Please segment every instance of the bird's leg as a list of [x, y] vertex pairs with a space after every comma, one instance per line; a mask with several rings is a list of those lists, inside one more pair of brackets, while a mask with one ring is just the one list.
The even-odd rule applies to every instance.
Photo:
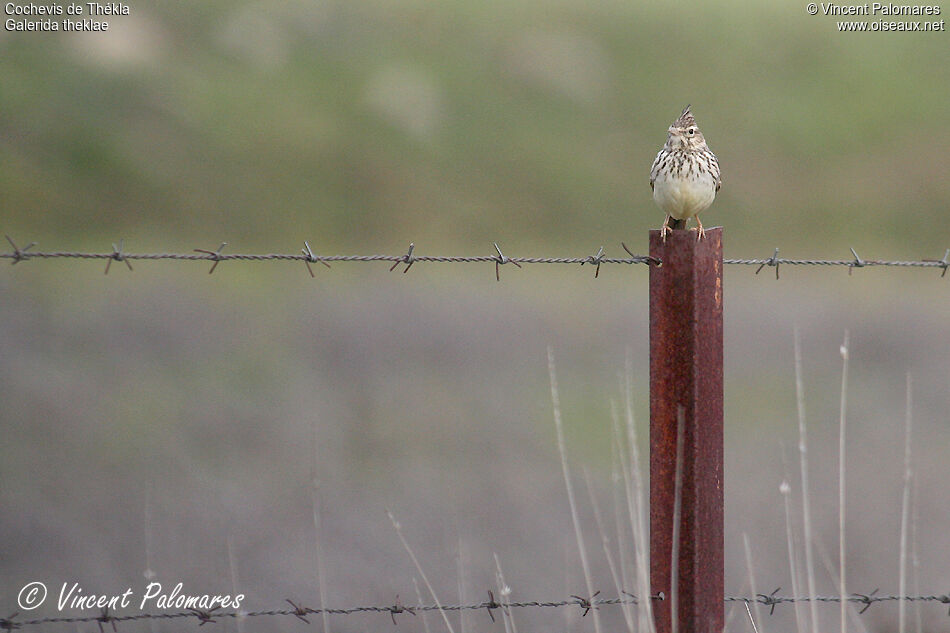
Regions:
[[698, 241], [702, 240], [705, 236], [705, 232], [698, 214], [695, 218], [698, 225], [698, 229], [692, 229], [698, 231], [697, 240]]
[[671, 232], [672, 229], [669, 226], [669, 222], [671, 219], [671, 217], [668, 213], [664, 222], [661, 228], [661, 237], [663, 242], [665, 243], [667, 233]]

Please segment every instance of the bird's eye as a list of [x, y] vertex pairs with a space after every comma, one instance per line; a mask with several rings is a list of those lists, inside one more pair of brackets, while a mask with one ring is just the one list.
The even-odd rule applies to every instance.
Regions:
[[691, 127], [689, 129], [688, 127], [687, 133], [692, 136], [693, 135], [695, 134], [696, 130], [695, 128]]

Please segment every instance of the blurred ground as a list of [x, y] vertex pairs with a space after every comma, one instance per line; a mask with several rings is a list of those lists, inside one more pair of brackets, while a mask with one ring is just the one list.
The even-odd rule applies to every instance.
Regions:
[[[141, 585], [147, 568], [162, 581], [213, 593], [232, 589], [229, 543], [248, 608], [271, 608], [287, 597], [317, 600], [310, 474], [319, 481], [329, 602], [335, 604], [390, 603], [397, 593], [409, 601], [415, 574], [383, 511], [395, 512], [445, 601], [456, 600], [460, 575], [466, 597], [478, 600], [493, 583], [491, 552], [499, 553], [516, 598], [563, 597], [583, 590], [554, 440], [545, 362], [546, 345], [555, 348], [568, 441], [576, 476], [589, 469], [603, 511], [613, 515], [610, 487], [609, 400], [619, 398], [618, 375], [630, 350], [638, 418], [646, 423], [647, 346], [646, 268], [608, 267], [595, 282], [586, 268], [509, 270], [497, 284], [490, 264], [471, 270], [417, 266], [407, 275], [387, 274], [384, 264], [337, 266], [312, 280], [297, 266], [276, 264], [269, 290], [245, 288], [250, 266], [235, 263], [207, 277], [201, 264], [137, 266], [135, 273], [102, 276], [97, 266], [30, 261], [2, 281], [0, 391], [6, 435], [0, 469], [4, 512], [2, 595], [12, 596], [31, 578], [78, 580], [90, 591]], [[939, 278], [910, 271], [787, 271], [780, 281], [733, 266], [726, 270], [727, 592], [747, 593], [741, 534], [751, 539], [760, 591], [790, 586], [780, 482], [787, 477], [798, 495], [792, 330], [798, 323], [804, 343], [815, 531], [835, 558], [837, 514], [837, 423], [841, 338], [846, 327], [852, 336], [848, 470], [849, 577], [857, 591], [897, 592], [905, 370], [913, 372], [918, 571], [921, 589], [935, 591], [948, 583], [947, 504], [942, 457], [947, 452], [947, 341], [939, 316], [949, 305]], [[610, 585], [588, 499], [582, 494], [583, 521], [605, 594]], [[561, 621], [565, 614], [523, 613], [517, 620], [521, 630], [542, 630]], [[871, 630], [881, 630], [897, 613], [885, 606], [863, 616]], [[290, 630], [294, 622], [254, 621], [256, 630]], [[54, 276], [61, 290], [37, 293], [35, 283]], [[778, 610], [772, 627], [791, 626], [788, 608]], [[924, 607], [925, 622], [943, 622], [940, 608]], [[356, 618], [334, 621], [343, 631], [362, 626]], [[837, 610], [824, 607], [821, 614], [833, 623]], [[590, 626], [571, 613], [569, 627]], [[825, 573], [819, 590], [835, 593]], [[747, 629], [741, 617], [729, 630]]]
[[[950, 69], [946, 32], [837, 34], [833, 18], [806, 15], [803, 4], [726, 1], [705, 5], [525, 0], [514, 2], [215, 2], [131, 3], [131, 16], [113, 18], [109, 34], [73, 36], [0, 31], [0, 232], [47, 250], [106, 250], [122, 237], [129, 252], [188, 251], [229, 241], [230, 252], [294, 252], [308, 239], [318, 254], [400, 253], [414, 240], [417, 254], [490, 254], [493, 240], [510, 256], [619, 255], [621, 239], [639, 253], [663, 218], [650, 199], [646, 173], [671, 121], [688, 102], [723, 166], [723, 191], [703, 220], [725, 227], [726, 257], [795, 257], [850, 258], [849, 245], [865, 258], [940, 258], [947, 247], [947, 97]], [[497, 284], [491, 267], [416, 266], [405, 276], [383, 265], [338, 264], [311, 279], [302, 265], [224, 263], [209, 277], [204, 263], [142, 263], [101, 275], [99, 263], [31, 261], [0, 268], [0, 614], [15, 612], [16, 592], [30, 580], [79, 581], [91, 593], [143, 586], [145, 572], [203, 594], [242, 590], [251, 609], [318, 600], [311, 480], [318, 483], [329, 605], [415, 602], [412, 568], [383, 510], [394, 511], [444, 601], [480, 600], [494, 584], [492, 552], [498, 552], [515, 599], [559, 599], [584, 592], [554, 440], [546, 362], [547, 345], [556, 353], [570, 454], [579, 491], [584, 467], [612, 526], [610, 400], [619, 398], [618, 375], [630, 357], [639, 422], [647, 421], [647, 273], [644, 267], [562, 267], [504, 268]], [[837, 425], [843, 331], [853, 336], [848, 469], [849, 578], [855, 591], [897, 593], [906, 372], [914, 375], [915, 541], [919, 562], [909, 590], [944, 594], [950, 581], [946, 477], [950, 284], [933, 270], [782, 268], [782, 279], [731, 266], [726, 271], [727, 593], [747, 593], [741, 534], [749, 533], [760, 592], [791, 592], [780, 482], [791, 481], [800, 522], [792, 332], [798, 324], [804, 344], [815, 532], [835, 558], [837, 516]], [[515, 613], [519, 630], [593, 629], [577, 610]], [[582, 495], [581, 512], [601, 591], [612, 594], [589, 502]], [[870, 631], [895, 630], [897, 605], [875, 605], [862, 618]], [[299, 620], [218, 623], [227, 630], [299, 630]], [[376, 615], [333, 619], [333, 630], [362, 630], [391, 624]], [[942, 630], [944, 609], [926, 606], [923, 630]], [[793, 609], [778, 607], [768, 629], [791, 630]], [[471, 613], [467, 630], [489, 626], [486, 614]], [[837, 608], [821, 607], [823, 626], [834, 624]], [[421, 618], [408, 616], [398, 628], [422, 630]], [[750, 630], [740, 612], [728, 630]], [[819, 592], [837, 592], [823, 572]]]

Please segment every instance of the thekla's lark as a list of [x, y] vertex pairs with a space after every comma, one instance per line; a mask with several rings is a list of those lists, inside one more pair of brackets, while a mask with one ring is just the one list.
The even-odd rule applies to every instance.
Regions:
[[667, 215], [660, 232], [665, 242], [666, 233], [675, 228], [685, 228], [689, 218], [695, 217], [698, 227], [697, 239], [702, 239], [705, 233], [698, 215], [712, 204], [721, 185], [720, 168], [715, 154], [710, 150], [687, 105], [679, 117], [668, 129], [668, 137], [664, 146], [658, 153], [651, 169], [650, 182], [654, 200]]

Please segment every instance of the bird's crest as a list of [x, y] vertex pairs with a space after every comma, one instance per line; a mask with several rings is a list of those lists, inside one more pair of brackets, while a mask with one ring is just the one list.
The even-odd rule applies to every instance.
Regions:
[[696, 122], [690, 110], [691, 105], [687, 105], [683, 110], [679, 118], [673, 123], [674, 127], [683, 128], [687, 128], [691, 126], [695, 126]]

